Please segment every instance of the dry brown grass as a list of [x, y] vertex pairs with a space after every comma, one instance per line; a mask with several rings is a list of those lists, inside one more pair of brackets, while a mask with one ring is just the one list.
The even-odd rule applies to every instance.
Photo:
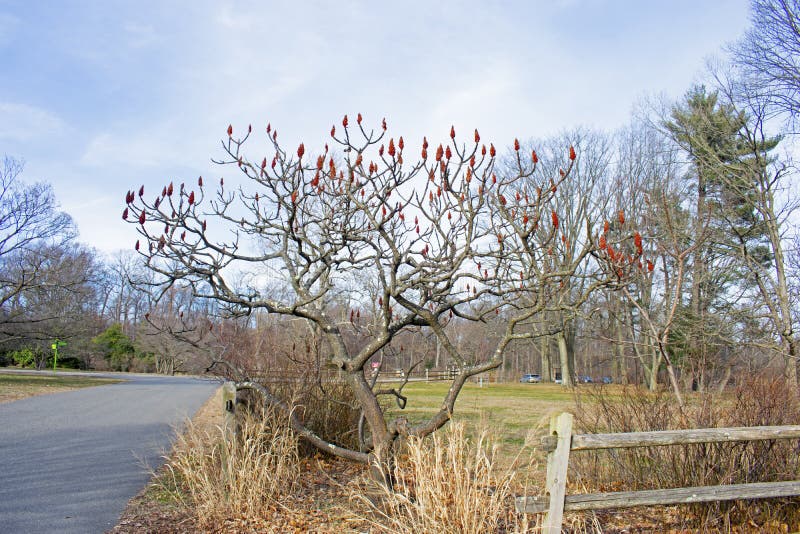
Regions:
[[0, 403], [10, 402], [33, 396], [53, 393], [120, 382], [121, 380], [74, 376], [61, 376], [50, 374], [16, 374], [0, 372]]
[[[570, 458], [571, 480], [585, 492], [629, 490], [795, 480], [800, 476], [800, 442], [796, 440], [768, 440], [598, 451], [574, 454]], [[779, 377], [749, 377], [729, 392], [688, 395], [686, 407], [679, 406], [672, 395], [665, 391], [655, 393], [631, 387], [615, 398], [604, 397], [602, 390], [581, 405], [583, 410], [576, 410], [577, 432], [622, 432], [678, 429], [777, 425], [796, 424], [800, 417], [800, 400], [795, 389]], [[767, 526], [775, 522], [786, 527], [800, 528], [800, 501], [796, 499], [764, 499], [766, 500], [714, 502], [673, 508], [672, 528], [706, 531], [773, 531]], [[634, 517], [639, 511], [625, 512], [626, 517]]]
[[497, 447], [492, 441], [488, 430], [482, 430], [473, 440], [466, 436], [464, 423], [453, 423], [444, 431], [425, 439], [412, 438], [407, 443], [394, 471], [396, 483], [392, 490], [364, 479], [358, 491], [354, 491], [351, 498], [363, 510], [361, 516], [377, 532], [414, 534], [423, 532], [432, 534], [514, 532], [528, 532], [533, 526], [528, 522], [536, 519], [529, 516], [519, 516], [513, 512], [513, 504], [516, 468], [510, 467], [498, 468]]
[[[570, 390], [512, 384], [468, 389], [458, 408], [456, 424], [428, 440], [412, 442], [398, 464], [396, 493], [390, 494], [367, 481], [364, 467], [321, 455], [299, 459], [297, 481], [290, 494], [285, 490], [279, 500], [272, 498], [208, 513], [202, 525], [189, 492], [173, 483], [181, 478], [166, 474], [168, 481], [152, 487], [124, 517], [114, 533], [243, 532], [379, 533], [410, 532], [536, 532], [540, 516], [517, 517], [513, 511], [513, 494], [540, 494], [545, 475], [536, 463], [528, 464], [513, 453], [527, 446], [525, 436], [537, 441], [535, 429], [549, 412], [575, 409]], [[683, 507], [654, 507], [567, 514], [564, 527], [571, 532], [638, 532], [693, 531], [691, 525], [703, 520], [697, 512]], [[778, 386], [769, 382], [744, 386], [738, 393], [721, 397], [721, 410], [708, 413], [735, 414], [739, 420], [720, 419], [726, 425], [796, 422], [794, 414], [785, 422], [781, 417], [799, 412], [788, 410], [788, 393], [770, 390]], [[626, 401], [626, 389], [602, 387], [606, 399], [584, 398], [577, 411], [599, 431], [628, 426], [610, 423], [606, 418], [621, 405], [630, 405], [625, 417], [667, 419], [655, 395], [642, 392], [648, 401], [643, 405]], [[582, 470], [582, 478], [572, 471], [569, 493], [634, 489], [621, 458], [606, 459], [598, 466], [587, 454], [575, 454], [569, 463], [596, 471]], [[746, 509], [749, 520], [733, 521], [715, 528], [706, 522], [708, 532], [786, 532], [787, 527], [797, 528], [798, 523], [776, 515], [781, 502], [749, 504]], [[221, 398], [211, 399], [194, 422], [210, 433], [221, 421]], [[439, 395], [441, 386], [415, 386], [432, 404]], [[198, 492], [195, 498], [220, 499], [219, 492]], [[797, 451], [785, 457], [784, 468], [797, 464]], [[480, 429], [487, 420], [491, 421], [491, 443]], [[423, 416], [429, 402], [418, 402], [411, 407]], [[702, 418], [695, 421], [693, 426], [713, 426], [712, 421]], [[195, 445], [213, 448], [215, 442], [198, 439]], [[651, 463], [648, 477], [664, 474]], [[714, 456], [706, 455], [712, 468], [721, 466]], [[734, 462], [739, 467], [757, 465], [749, 462]], [[176, 506], [174, 491], [182, 493]], [[755, 459], [767, 459], [760, 450]], [[588, 393], [602, 388], [581, 388]], [[284, 480], [287, 484], [295, 480], [287, 475]], [[199, 462], [195, 466], [217, 465]], [[597, 410], [606, 414], [599, 420]], [[772, 453], [780, 449], [772, 444]]]
[[[546, 413], [569, 408], [571, 395], [570, 391], [512, 385], [469, 389], [460, 410], [459, 429], [444, 430], [436, 436], [422, 442], [414, 455], [410, 448], [399, 464], [397, 494], [390, 496], [368, 481], [365, 467], [321, 455], [299, 458], [298, 477], [290, 495], [285, 491], [279, 501], [270, 499], [258, 506], [223, 509], [201, 521], [187, 491], [176, 486], [174, 475], [162, 470], [159, 481], [133, 502], [115, 533], [157, 532], [161, 534], [184, 532], [307, 532], [347, 534], [351, 533], [436, 532], [536, 532], [540, 516], [519, 517], [514, 514], [512, 493], [534, 495], [540, 493], [544, 477], [541, 462], [532, 464], [518, 455], [521, 448], [534, 453], [527, 441], [538, 442], [538, 433], [534, 431]], [[666, 519], [662, 513], [652, 514], [610, 512], [599, 516], [569, 515], [566, 523], [573, 532], [619, 532], [634, 524], [656, 532]], [[211, 433], [221, 422], [221, 398], [217, 395], [194, 417], [194, 426]], [[491, 411], [491, 442], [482, 430], [490, 416]], [[196, 445], [207, 446], [214, 441], [197, 440]], [[430, 522], [419, 518], [431, 510]], [[214, 492], [206, 492], [206, 498], [218, 498]], [[460, 431], [460, 437], [450, 438], [455, 430]], [[471, 515], [470, 508], [485, 517]], [[540, 406], [542, 411], [531, 410], [531, 406]], [[575, 493], [588, 488], [571, 488]], [[505, 426], [510, 422], [514, 425], [511, 431]], [[177, 501], [175, 491], [183, 492]]]
[[203, 428], [190, 423], [184, 431], [178, 435], [173, 453], [165, 465], [171, 476], [169, 487], [178, 501], [194, 511], [200, 526], [205, 528], [220, 524], [229, 517], [264, 517], [271, 507], [293, 492], [295, 482], [299, 475], [298, 440], [289, 427], [288, 418], [275, 411], [267, 411], [261, 416], [248, 415], [242, 418], [235, 439], [226, 439], [223, 427]]
[[[530, 410], [528, 404], [547, 393], [544, 389], [513, 387], [475, 389], [472, 395], [482, 399], [468, 397], [461, 409], [468, 413], [457, 429], [443, 430], [440, 435], [418, 443], [421, 448], [400, 465], [405, 473], [421, 472], [420, 486], [413, 486], [409, 477], [400, 477], [408, 483], [398, 496], [399, 502], [417, 494], [424, 495], [426, 506], [433, 506], [439, 496], [437, 518], [450, 517], [452, 521], [438, 522], [439, 526], [414, 527], [415, 532], [459, 532], [457, 524], [462, 524], [462, 532], [513, 532], [522, 532], [538, 519], [534, 516], [518, 517], [514, 514], [512, 492], [536, 494], [538, 490], [526, 486], [530, 476], [538, 482], [540, 470], [515, 454], [525, 445], [531, 421], [540, 419], [541, 414]], [[379, 516], [371, 503], [378, 504], [386, 498], [367, 482], [364, 466], [317, 455], [299, 459], [299, 480], [290, 495], [284, 491], [279, 503], [275, 498], [236, 508], [218, 505], [217, 511], [207, 510], [201, 522], [195, 499], [221, 500], [218, 491], [198, 491], [192, 496], [179, 476], [162, 469], [151, 488], [133, 501], [114, 533], [155, 532], [163, 533], [192, 532], [307, 532], [327, 533], [398, 532], [397, 528]], [[218, 393], [195, 415], [193, 427], [215, 437], [214, 429], [221, 424], [221, 398]], [[508, 407], [501, 404], [494, 397], [509, 397], [517, 388], [523, 396], [526, 409], [512, 410], [518, 419], [512, 440], [497, 422], [510, 416]], [[191, 457], [211, 457], [215, 439], [187, 439], [183, 442], [197, 447]], [[483, 403], [491, 404], [496, 411], [490, 440], [480, 428], [487, 419]], [[184, 464], [198, 470], [216, 466], [217, 462], [204, 461]], [[352, 498], [369, 488], [375, 500]], [[205, 474], [197, 478], [211, 482], [215, 481]], [[561, 394], [556, 404], [561, 404], [568, 394]], [[472, 510], [469, 517], [463, 517], [466, 510]], [[418, 505], [414, 513], [422, 513]]]

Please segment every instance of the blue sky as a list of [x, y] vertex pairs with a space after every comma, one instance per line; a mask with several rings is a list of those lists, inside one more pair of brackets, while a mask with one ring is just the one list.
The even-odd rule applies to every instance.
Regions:
[[574, 0], [515, 2], [265, 2], [0, 1], [0, 153], [26, 161], [24, 180], [51, 182], [63, 209], [75, 218], [83, 241], [105, 252], [128, 247], [136, 240], [135, 230], [120, 220], [125, 191], [143, 184], [151, 193], [170, 180], [194, 181], [198, 175], [216, 177], [231, 172], [211, 165], [229, 123], [243, 130], [250, 122], [259, 133], [269, 120], [289, 147], [302, 141], [312, 150], [325, 144], [330, 126], [346, 114], [363, 113], [366, 122], [387, 117], [392, 133], [413, 140], [446, 138], [451, 124], [462, 130], [480, 129], [482, 138], [499, 146], [581, 125], [612, 130], [628, 122], [633, 106], [644, 97], [661, 93], [677, 99], [702, 77], [705, 59], [742, 34], [748, 23], [747, 0], [668, 1]]

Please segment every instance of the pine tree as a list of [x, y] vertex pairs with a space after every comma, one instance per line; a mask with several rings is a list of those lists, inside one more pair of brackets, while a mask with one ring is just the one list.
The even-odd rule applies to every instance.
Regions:
[[[670, 120], [664, 123], [667, 132], [689, 157], [688, 178], [696, 192], [693, 219], [693, 239], [700, 245], [692, 258], [690, 299], [682, 321], [687, 331], [683, 333], [688, 363], [694, 367], [694, 379], [701, 388], [705, 380], [704, 374], [712, 363], [709, 347], [715, 340], [721, 343], [730, 338], [725, 332], [730, 325], [715, 319], [715, 312], [732, 307], [727, 298], [733, 288], [745, 278], [736, 268], [735, 253], [745, 241], [752, 250], [764, 250], [764, 261], [770, 261], [766, 249], [760, 245], [765, 240], [765, 230], [755, 209], [756, 177], [765, 160], [755, 156], [752, 144], [744, 133], [749, 119], [747, 114], [726, 103], [721, 103], [717, 92], [707, 92], [705, 86], [696, 86], [687, 93], [684, 103], [673, 108]], [[769, 138], [756, 148], [759, 154], [766, 154], [780, 142], [780, 138]]]

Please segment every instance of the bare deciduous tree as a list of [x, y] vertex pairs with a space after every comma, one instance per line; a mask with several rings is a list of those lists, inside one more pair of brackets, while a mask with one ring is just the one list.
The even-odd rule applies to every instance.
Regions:
[[25, 312], [31, 309], [25, 301], [60, 287], [66, 290], [86, 282], [88, 273], [70, 267], [64, 260], [74, 252], [79, 256], [86, 256], [87, 251], [70, 251], [69, 244], [76, 234], [72, 220], [68, 215], [57, 210], [57, 204], [50, 186], [42, 183], [27, 185], [20, 181], [23, 164], [11, 157], [5, 157], [0, 168], [0, 328], [3, 334], [0, 342], [19, 338], [21, 334], [20, 328], [29, 328], [34, 323], [56, 318], [61, 311], [55, 306], [40, 308], [36, 316]]
[[732, 46], [730, 50], [735, 64], [740, 68], [743, 75], [740, 80], [747, 88], [745, 93], [769, 104], [769, 111], [788, 114], [791, 122], [795, 124], [800, 108], [800, 3], [796, 0], [752, 0], [751, 18], [752, 25], [743, 39]]
[[[464, 140], [451, 129], [449, 142], [433, 147], [424, 139], [420, 148], [410, 149], [402, 137], [388, 138], [385, 121], [377, 130], [366, 127], [360, 116], [354, 122], [345, 117], [340, 128], [331, 128], [331, 144], [316, 154], [310, 154], [303, 143], [290, 152], [281, 147], [270, 125], [267, 130], [271, 153], [251, 159], [244, 153], [253, 129], [238, 137], [231, 126], [222, 144], [226, 157], [217, 163], [238, 168], [246, 185], [233, 188], [222, 180], [212, 189], [199, 178], [196, 186], [170, 183], [151, 198], [142, 190], [128, 192], [123, 218], [136, 225], [144, 241], [135, 244], [150, 268], [160, 276], [162, 293], [179, 282], [191, 284], [194, 295], [215, 300], [232, 315], [250, 314], [259, 310], [306, 320], [324, 345], [322, 365], [336, 368], [355, 396], [370, 434], [360, 451], [324, 441], [294, 416], [293, 428], [314, 445], [345, 458], [384, 467], [399, 436], [424, 436], [440, 428], [451, 418], [458, 395], [469, 378], [501, 366], [504, 351], [514, 341], [532, 337], [527, 325], [548, 306], [593, 248], [588, 245], [567, 265], [553, 260], [571, 246], [561, 232], [554, 199], [558, 186], [568, 178], [576, 156], [574, 149], [564, 150], [564, 165], [558, 174], [539, 178], [537, 187], [532, 185], [539, 161], [535, 152], [524, 154], [515, 140], [513, 166], [503, 174], [496, 171], [496, 147], [482, 142], [476, 129]], [[382, 394], [402, 398], [402, 385], [385, 389], [368, 370], [404, 331], [417, 328], [433, 336], [454, 367], [454, 379], [438, 410], [429, 419], [413, 424], [404, 417], [391, 417], [378, 399]], [[502, 331], [496, 346], [487, 356], [462, 351], [449, 322], [454, 321], [498, 321]], [[289, 409], [264, 386], [243, 379], [239, 386], [258, 389], [267, 401]], [[368, 320], [370, 336], [358, 338]], [[345, 300], [351, 307], [342, 311]]]
[[788, 381], [795, 385], [800, 384], [800, 366], [795, 329], [785, 241], [789, 221], [800, 205], [789, 191], [789, 182], [795, 169], [789, 154], [778, 155], [775, 149], [782, 138], [768, 134], [769, 104], [767, 97], [757, 94], [750, 94], [743, 98], [749, 89], [729, 72], [718, 70], [713, 73], [722, 95], [730, 106], [742, 109], [743, 120], [738, 135], [745, 156], [731, 165], [731, 172], [724, 176], [726, 186], [732, 196], [738, 199], [738, 204], [747, 207], [746, 217], [735, 211], [721, 211], [729, 232], [729, 244], [750, 286], [756, 288], [755, 304], [749, 313], [768, 322], [770, 334], [780, 341], [778, 350], [784, 361], [784, 373]]

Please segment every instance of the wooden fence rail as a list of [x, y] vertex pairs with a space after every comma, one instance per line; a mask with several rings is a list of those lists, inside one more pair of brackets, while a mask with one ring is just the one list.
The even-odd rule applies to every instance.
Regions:
[[800, 481], [772, 482], [619, 492], [574, 495], [566, 496], [566, 477], [570, 451], [709, 443], [800, 438], [800, 426], [773, 426], [699, 429], [689, 430], [619, 433], [615, 434], [582, 434], [572, 435], [573, 414], [563, 413], [551, 419], [550, 434], [542, 439], [542, 448], [548, 452], [547, 466], [546, 493], [542, 496], [516, 498], [517, 512], [534, 513], [546, 513], [542, 532], [549, 534], [560, 534], [564, 511], [691, 503], [745, 499], [754, 499], [796, 496], [800, 495]]

